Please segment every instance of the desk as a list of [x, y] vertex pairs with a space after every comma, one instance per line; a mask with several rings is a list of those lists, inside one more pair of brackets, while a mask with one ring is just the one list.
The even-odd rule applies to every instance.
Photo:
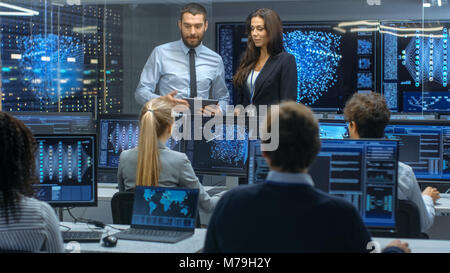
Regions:
[[450, 195], [448, 194], [441, 194], [441, 198], [438, 200], [437, 201], [435, 205], [436, 212], [436, 216], [450, 216]]
[[[98, 186], [98, 203], [97, 207], [81, 208], [75, 208], [71, 210], [73, 215], [79, 218], [94, 219], [102, 222], [106, 224], [112, 224], [111, 200], [112, 196], [119, 190], [116, 188], [117, 184], [104, 183], [100, 183]], [[200, 217], [200, 221], [202, 225], [207, 225], [211, 216], [211, 213], [207, 213], [199, 210]], [[69, 214], [65, 211], [63, 215], [63, 220], [68, 221], [72, 220]], [[214, 187], [210, 186], [204, 186], [206, 191]], [[232, 185], [232, 187], [236, 185]]]
[[[450, 241], [446, 240], [438, 240], [416, 239], [399, 239], [403, 242], [407, 242], [412, 253], [450, 253]], [[386, 247], [391, 241], [395, 240], [395, 238], [387, 238], [373, 237], [372, 240], [380, 243], [381, 247], [382, 248]]]
[[[194, 235], [184, 240], [173, 244], [171, 243], [147, 242], [118, 239], [116, 247], [104, 247], [101, 243], [65, 243], [64, 246], [66, 252], [77, 253], [97, 253], [101, 252], [114, 253], [194, 253], [201, 252], [203, 248], [206, 235], [206, 229], [196, 229]], [[92, 230], [93, 226], [82, 223], [62, 222], [61, 225], [71, 228], [74, 231], [88, 231]], [[119, 232], [120, 231], [108, 226], [103, 229], [104, 233], [102, 237]], [[116, 228], [123, 229], [129, 228], [129, 225], [110, 225]], [[68, 230], [64, 227], [61, 227], [61, 231]], [[102, 229], [94, 229], [97, 230], [102, 231]]]
[[[167, 243], [147, 242], [124, 240], [119, 240], [116, 247], [110, 248], [101, 246], [101, 243], [80, 243], [78, 250], [72, 251], [77, 245], [73, 243], [68, 243], [64, 244], [66, 252], [96, 253], [104, 252], [111, 253], [197, 253], [202, 251], [206, 235], [206, 229], [196, 229], [193, 236], [174, 244]], [[450, 253], [450, 241], [444, 240], [409, 239], [400, 239], [400, 240], [408, 243], [413, 253]], [[75, 231], [80, 231], [91, 230], [92, 226], [82, 223], [62, 222], [61, 224], [68, 227]], [[374, 237], [373, 241], [378, 242], [381, 248], [385, 247], [392, 241], [396, 238], [386, 238]], [[107, 226], [104, 230], [104, 236], [113, 234], [120, 231]], [[126, 225], [111, 225], [116, 228], [123, 229], [130, 227]], [[61, 230], [65, 230], [67, 229], [61, 226]]]
[[[118, 190], [116, 188], [117, 184], [103, 183], [98, 186], [98, 207], [80, 208], [76, 208], [71, 211], [77, 217], [99, 220], [106, 224], [112, 224], [112, 217], [110, 201], [112, 197]], [[433, 226], [426, 232], [430, 237], [432, 239], [443, 239], [450, 240], [450, 215], [450, 195], [441, 194], [442, 198], [440, 198], [435, 206], [436, 210], [436, 217]], [[202, 225], [207, 225], [209, 221], [211, 214], [200, 211], [200, 219]], [[70, 221], [73, 219], [64, 211], [64, 221]], [[205, 191], [212, 187], [206, 186]]]

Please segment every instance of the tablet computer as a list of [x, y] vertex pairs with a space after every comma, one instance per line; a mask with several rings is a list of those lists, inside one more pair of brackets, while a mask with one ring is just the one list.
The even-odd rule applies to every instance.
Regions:
[[196, 101], [196, 100], [200, 102], [201, 100], [201, 106], [202, 108], [208, 105], [216, 105], [218, 104], [218, 100], [214, 99], [210, 99], [196, 98], [182, 98], [182, 99], [187, 101], [189, 105], [190, 110], [193, 111], [194, 109], [194, 101]]

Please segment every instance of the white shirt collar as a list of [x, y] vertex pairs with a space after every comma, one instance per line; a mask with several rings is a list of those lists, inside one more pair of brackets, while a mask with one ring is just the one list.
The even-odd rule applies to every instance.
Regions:
[[[186, 46], [182, 39], [180, 39], [181, 48], [185, 55], [186, 55], [190, 52], [188, 51], [192, 48], [190, 48]], [[201, 42], [198, 46], [194, 48], [196, 54], [198, 57], [201, 53], [203, 48], [203, 43]]]
[[268, 174], [266, 180], [271, 182], [284, 183], [293, 183], [304, 184], [312, 186], [314, 186], [314, 183], [310, 175], [306, 173], [289, 173], [279, 172], [271, 170]]

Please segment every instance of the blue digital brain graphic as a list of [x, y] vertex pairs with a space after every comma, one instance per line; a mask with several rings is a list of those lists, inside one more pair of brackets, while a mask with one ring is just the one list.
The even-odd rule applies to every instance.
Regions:
[[225, 163], [230, 166], [237, 167], [241, 165], [246, 161], [248, 154], [247, 155], [248, 147], [248, 133], [243, 126], [236, 124], [223, 124], [222, 126], [218, 126], [218, 130], [213, 133], [218, 136], [211, 140], [211, 159], [218, 160]]
[[58, 92], [61, 97], [72, 96], [76, 92], [80, 92], [82, 88], [82, 77], [84, 60], [83, 56], [84, 48], [83, 44], [75, 38], [67, 36], [59, 36], [52, 34], [45, 36], [41, 34], [25, 36], [18, 39], [18, 48], [22, 53], [22, 57], [19, 61], [20, 70], [22, 74], [25, 86], [30, 90], [33, 90], [37, 99], [55, 102], [59, 101]]
[[312, 105], [332, 88], [337, 83], [337, 69], [342, 58], [341, 49], [342, 36], [326, 32], [312, 31], [303, 31], [298, 30], [290, 32], [283, 33], [284, 46], [286, 51], [294, 56], [296, 61], [298, 77], [297, 96], [297, 101], [308, 105]]

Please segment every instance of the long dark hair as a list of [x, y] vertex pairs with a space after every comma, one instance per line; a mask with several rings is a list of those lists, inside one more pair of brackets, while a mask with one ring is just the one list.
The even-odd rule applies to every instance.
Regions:
[[8, 224], [10, 211], [14, 217], [17, 216], [18, 205], [21, 195], [31, 197], [33, 194], [32, 184], [36, 182], [37, 178], [35, 172], [35, 162], [36, 142], [29, 128], [25, 126], [23, 122], [4, 112], [0, 112], [0, 195], [2, 202], [0, 202], [0, 215], [3, 214]]
[[273, 10], [266, 8], [262, 8], [253, 12], [247, 17], [246, 24], [246, 30], [248, 37], [247, 48], [241, 59], [240, 64], [233, 79], [233, 84], [236, 86], [242, 86], [249, 74], [256, 64], [260, 56], [260, 48], [256, 47], [251, 36], [251, 19], [258, 16], [264, 20], [264, 26], [267, 32], [269, 39], [267, 47], [268, 54], [271, 56], [275, 56], [284, 50], [283, 43], [283, 32], [281, 20], [278, 14]]

